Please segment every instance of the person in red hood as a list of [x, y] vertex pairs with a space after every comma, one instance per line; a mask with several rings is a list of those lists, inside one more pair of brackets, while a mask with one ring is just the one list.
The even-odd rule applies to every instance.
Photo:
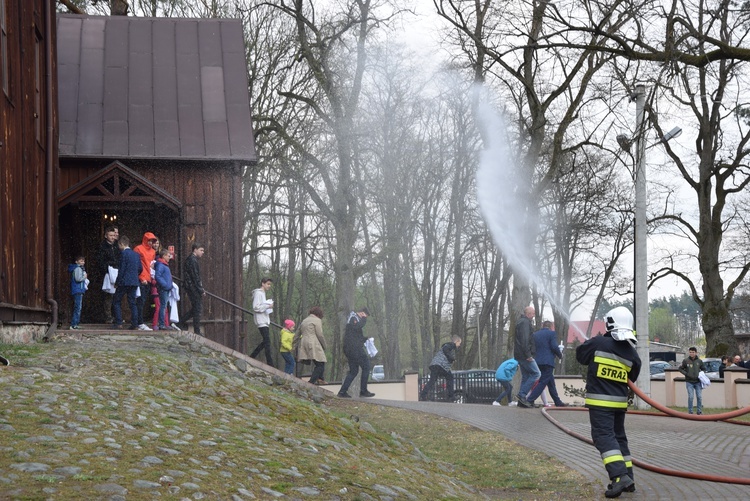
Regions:
[[142, 268], [139, 275], [140, 289], [140, 296], [137, 300], [138, 318], [138, 330], [153, 330], [145, 324], [143, 315], [145, 310], [146, 300], [150, 297], [151, 277], [150, 272], [151, 266], [151, 262], [155, 260], [156, 252], [153, 246], [159, 240], [152, 232], [147, 232], [143, 234], [142, 243], [133, 249], [140, 257]]

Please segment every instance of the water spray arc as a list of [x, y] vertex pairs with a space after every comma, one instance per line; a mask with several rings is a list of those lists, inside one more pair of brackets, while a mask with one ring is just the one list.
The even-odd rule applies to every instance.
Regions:
[[508, 136], [508, 130], [502, 118], [490, 105], [484, 88], [478, 85], [473, 88], [477, 124], [485, 141], [485, 149], [481, 154], [479, 167], [476, 174], [477, 198], [482, 215], [496, 246], [500, 250], [512, 269], [514, 275], [523, 276], [549, 303], [555, 311], [566, 319], [569, 325], [573, 325], [569, 313], [548, 290], [534, 263], [534, 249], [524, 248], [523, 242], [536, 239], [536, 235], [528, 235], [529, 228], [536, 228], [535, 221], [530, 220], [528, 205], [535, 202], [528, 200], [532, 189], [530, 175], [525, 175], [515, 161], [517, 157], [512, 150]]

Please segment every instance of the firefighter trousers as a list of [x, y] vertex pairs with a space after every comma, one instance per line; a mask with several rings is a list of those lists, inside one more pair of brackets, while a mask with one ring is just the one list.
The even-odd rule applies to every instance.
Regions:
[[589, 416], [591, 428], [591, 434], [594, 445], [599, 452], [610, 479], [614, 479], [627, 474], [633, 479], [632, 462], [624, 425], [626, 410], [606, 410], [589, 407]]

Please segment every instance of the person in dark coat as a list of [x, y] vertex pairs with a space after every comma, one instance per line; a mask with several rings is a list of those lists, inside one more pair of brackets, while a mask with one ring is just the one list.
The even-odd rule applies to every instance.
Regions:
[[533, 405], [536, 398], [538, 398], [546, 387], [556, 407], [565, 407], [566, 405], [560, 398], [556, 388], [554, 376], [555, 358], [562, 359], [562, 354], [558, 345], [557, 336], [556, 332], [551, 330], [552, 322], [548, 321], [544, 321], [542, 325], [543, 328], [532, 335], [535, 343], [535, 360], [541, 372], [541, 376], [534, 385], [526, 398], [529, 403]]
[[187, 321], [192, 317], [195, 334], [203, 335], [201, 331], [202, 299], [205, 294], [201, 278], [199, 259], [203, 257], [204, 253], [204, 249], [203, 245], [196, 242], [192, 244], [190, 256], [186, 260], [184, 266], [184, 287], [190, 299], [191, 305], [191, 309], [182, 317], [182, 321], [187, 325]]
[[454, 335], [450, 342], [444, 343], [441, 348], [433, 358], [429, 367], [430, 371], [429, 380], [420, 393], [420, 400], [427, 400], [427, 397], [433, 388], [438, 377], [444, 377], [446, 381], [448, 401], [453, 401], [454, 395], [453, 375], [451, 371], [451, 366], [456, 357], [456, 350], [460, 347], [462, 340], [459, 336]]
[[697, 356], [697, 347], [690, 347], [688, 351], [688, 357], [683, 360], [679, 368], [679, 372], [685, 376], [686, 389], [688, 397], [688, 413], [693, 415], [693, 404], [694, 396], [697, 397], [697, 414], [701, 415], [703, 410], [702, 395], [702, 385], [699, 378], [700, 372], [705, 372], [706, 368], [702, 360]]
[[515, 329], [514, 358], [518, 361], [522, 376], [522, 378], [519, 391], [517, 395], [518, 405], [522, 407], [533, 407], [526, 398], [527, 395], [533, 385], [540, 377], [541, 373], [537, 364], [534, 358], [536, 348], [533, 337], [532, 319], [535, 317], [535, 310], [533, 306], [524, 307], [524, 314], [518, 321]]
[[373, 397], [376, 395], [369, 391], [367, 387], [369, 375], [369, 357], [365, 349], [364, 344], [367, 339], [364, 335], [363, 330], [369, 315], [369, 310], [365, 307], [356, 312], [352, 311], [349, 316], [345, 329], [343, 344], [343, 350], [348, 362], [349, 371], [337, 395], [342, 398], [350, 398], [347, 391], [361, 369], [360, 397]]
[[[105, 230], [104, 235], [104, 239], [97, 250], [95, 264], [99, 275], [103, 280], [109, 271], [109, 266], [116, 269], [119, 267], [120, 255], [120, 251], [117, 240], [118, 234], [114, 226], [108, 226]], [[113, 294], [103, 291], [98, 287], [103, 297], [104, 310], [102, 315], [105, 323], [111, 323], [114, 317], [113, 302]]]
[[137, 330], [139, 317], [136, 296], [136, 290], [140, 285], [139, 276], [141, 272], [141, 260], [139, 255], [130, 248], [130, 239], [124, 235], [119, 238], [119, 248], [121, 252], [118, 277], [115, 284], [116, 290], [113, 299], [113, 305], [115, 317], [114, 324], [117, 328], [121, 328], [123, 321], [122, 316], [121, 303], [123, 296], [127, 296], [128, 303], [131, 314], [131, 330]]
[[729, 357], [725, 355], [721, 357], [721, 362], [719, 366], [718, 373], [719, 371], [719, 377], [723, 379], [724, 377], [724, 371], [729, 364]]

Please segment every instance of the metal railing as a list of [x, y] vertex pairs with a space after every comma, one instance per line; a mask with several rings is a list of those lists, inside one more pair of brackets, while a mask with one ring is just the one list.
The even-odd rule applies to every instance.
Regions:
[[[208, 291], [204, 288], [205, 295], [210, 297], [239, 311], [243, 314], [248, 314], [254, 318], [254, 312], [232, 302]], [[240, 338], [244, 341], [239, 343], [235, 340], [235, 345], [233, 348], [241, 353], [246, 354], [246, 348], [244, 340], [246, 336], [241, 335]], [[281, 325], [270, 320], [269, 324], [279, 329], [284, 328]], [[184, 280], [178, 276], [172, 275], [172, 279], [184, 284]], [[244, 316], [243, 316], [240, 323], [244, 325], [245, 321]]]
[[[502, 391], [502, 387], [495, 377], [495, 371], [489, 370], [460, 370], [453, 372], [454, 401], [460, 403], [492, 403]], [[448, 383], [445, 377], [438, 377], [433, 387], [427, 396], [427, 400], [448, 401]], [[429, 376], [425, 376], [418, 379], [419, 383], [420, 393], [424, 386], [429, 380]]]

